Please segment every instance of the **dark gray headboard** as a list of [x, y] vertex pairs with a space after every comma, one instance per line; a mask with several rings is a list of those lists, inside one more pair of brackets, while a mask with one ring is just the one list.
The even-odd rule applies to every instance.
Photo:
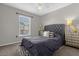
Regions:
[[44, 28], [45, 31], [49, 31], [54, 32], [60, 34], [64, 39], [65, 35], [65, 25], [63, 24], [53, 24], [51, 25], [46, 25]]

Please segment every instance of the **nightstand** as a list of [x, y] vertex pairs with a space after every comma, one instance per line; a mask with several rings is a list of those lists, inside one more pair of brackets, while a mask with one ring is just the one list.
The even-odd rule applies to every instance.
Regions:
[[39, 36], [43, 36], [43, 32], [45, 31], [41, 30], [39, 32]]
[[66, 45], [67, 45], [79, 48], [79, 32], [71, 32], [65, 31], [65, 37]]

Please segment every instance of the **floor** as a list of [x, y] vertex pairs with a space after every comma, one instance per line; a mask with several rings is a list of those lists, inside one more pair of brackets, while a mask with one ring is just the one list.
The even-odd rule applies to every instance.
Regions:
[[0, 56], [19, 56], [19, 47], [20, 43], [16, 43], [18, 44], [14, 44], [5, 46], [1, 46], [0, 49]]
[[54, 56], [79, 56], [79, 49], [77, 48], [66, 46], [62, 46], [61, 48], [57, 50], [54, 54]]
[[[16, 44], [11, 44], [13, 45], [4, 46], [0, 47], [0, 56], [20, 56], [19, 49], [19, 47], [20, 43]], [[53, 55], [56, 56], [79, 56], [79, 49], [74, 48], [72, 47], [66, 46], [62, 46], [61, 48], [56, 51]]]

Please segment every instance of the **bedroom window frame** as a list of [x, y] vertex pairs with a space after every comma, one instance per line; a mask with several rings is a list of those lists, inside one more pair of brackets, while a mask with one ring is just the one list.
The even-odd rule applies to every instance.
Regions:
[[[20, 14], [19, 14], [18, 18], [19, 17], [19, 36], [31, 36], [31, 19], [33, 19], [29, 16], [24, 15]], [[20, 30], [21, 29], [20, 26], [20, 16], [23, 16], [29, 18], [29, 33], [24, 35], [20, 34], [21, 31]]]

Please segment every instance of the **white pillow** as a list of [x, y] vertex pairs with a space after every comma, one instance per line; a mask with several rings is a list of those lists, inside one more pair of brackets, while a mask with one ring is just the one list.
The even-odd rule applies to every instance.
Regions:
[[50, 32], [49, 37], [52, 38], [54, 37], [54, 32]]
[[44, 37], [49, 37], [50, 32], [48, 31], [44, 31], [43, 34]]

